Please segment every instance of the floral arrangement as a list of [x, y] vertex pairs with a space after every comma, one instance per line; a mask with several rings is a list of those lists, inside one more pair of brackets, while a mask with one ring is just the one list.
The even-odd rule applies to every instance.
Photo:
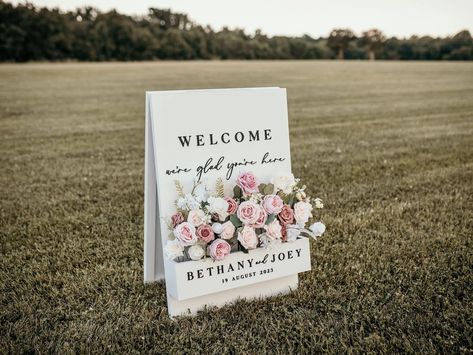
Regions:
[[164, 250], [168, 258], [178, 261], [197, 260], [210, 256], [214, 260], [222, 260], [233, 251], [242, 251], [246, 253], [250, 250], [258, 248], [271, 248], [280, 243], [287, 243], [295, 241], [300, 237], [319, 237], [325, 232], [325, 225], [320, 222], [313, 223], [307, 230], [306, 226], [312, 217], [313, 208], [318, 209], [324, 208], [320, 198], [311, 199], [305, 192], [306, 186], [300, 186], [300, 181], [291, 174], [273, 177], [269, 183], [260, 183], [259, 179], [251, 172], [242, 172], [237, 177], [232, 196], [225, 196], [222, 178], [217, 180], [215, 191], [212, 195], [203, 182], [195, 182], [191, 192], [186, 194], [180, 182], [175, 182], [178, 198], [175, 203], [177, 211], [167, 222], [171, 233]]

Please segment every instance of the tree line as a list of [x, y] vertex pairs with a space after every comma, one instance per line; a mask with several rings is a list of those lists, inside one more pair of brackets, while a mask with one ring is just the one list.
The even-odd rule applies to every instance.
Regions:
[[121, 14], [116, 11], [101, 12], [91, 7], [79, 8], [73, 11], [63, 12], [56, 8], [37, 7], [29, 3], [14, 5], [0, 0], [0, 61], [71, 60], [87, 61], [176, 59], [180, 60], [205, 59], [376, 59], [423, 60], [473, 60], [473, 41], [470, 32], [465, 30], [446, 38], [423, 37], [413, 36], [407, 39], [387, 38], [380, 30], [372, 29], [356, 35], [349, 29], [335, 29], [325, 38], [316, 38], [306, 35], [300, 37], [268, 36], [259, 30], [250, 35], [242, 29], [232, 29], [226, 28], [216, 31], [210, 27], [197, 24], [185, 14], [165, 9], [150, 8], [146, 16], [130, 16]]

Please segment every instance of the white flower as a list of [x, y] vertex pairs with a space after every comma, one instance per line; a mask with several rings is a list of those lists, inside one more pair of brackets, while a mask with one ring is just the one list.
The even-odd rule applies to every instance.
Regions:
[[312, 209], [312, 205], [310, 203], [302, 201], [298, 201], [294, 206], [294, 216], [297, 223], [302, 229], [312, 215], [311, 213]]
[[199, 209], [194, 209], [196, 210], [191, 210], [188, 215], [187, 221], [196, 227], [197, 227], [207, 222], [207, 217], [203, 211]]
[[322, 200], [319, 198], [315, 198], [315, 208], [320, 209], [324, 207]]
[[172, 260], [180, 256], [183, 256], [183, 248], [180, 243], [179, 240], [175, 239], [176, 240], [168, 240], [165, 247], [164, 248], [164, 252], [167, 257]]
[[282, 191], [286, 194], [288, 194], [292, 192], [295, 185], [296, 185], [296, 181], [293, 174], [289, 174], [283, 174], [276, 176], [271, 179], [271, 183], [274, 185], [277, 190], [281, 190]]
[[310, 230], [314, 233], [315, 237], [320, 237], [325, 232], [326, 228], [326, 226], [321, 222], [316, 222], [309, 227]]
[[192, 194], [188, 193], [182, 199], [182, 197], [177, 200], [177, 207], [182, 210], [188, 210], [186, 211], [197, 209], [200, 207], [200, 203], [194, 198]]
[[281, 239], [279, 238], [275, 239], [265, 233], [263, 233], [259, 235], [259, 238], [263, 248], [268, 249], [272, 249], [276, 247], [281, 244]]
[[223, 232], [224, 228], [222, 224], [220, 223], [215, 223], [212, 225], [212, 229], [215, 234], [221, 234]]
[[205, 250], [204, 249], [201, 245], [197, 244], [196, 244], [192, 246], [188, 249], [188, 251], [189, 257], [193, 260], [199, 260], [203, 258], [205, 254]]
[[300, 230], [299, 226], [292, 224], [286, 226], [287, 236], [287, 242], [292, 242], [296, 241], [300, 234]]
[[204, 183], [200, 183], [194, 188], [194, 192], [195, 200], [200, 203], [201, 202], [206, 202], [208, 198], [208, 192], [207, 188]]
[[208, 201], [209, 205], [207, 208], [210, 213], [214, 214], [214, 213], [218, 215], [220, 220], [224, 220], [228, 215], [227, 211], [229, 206], [227, 200], [226, 202], [223, 198], [217, 197], [209, 197], [207, 203]]

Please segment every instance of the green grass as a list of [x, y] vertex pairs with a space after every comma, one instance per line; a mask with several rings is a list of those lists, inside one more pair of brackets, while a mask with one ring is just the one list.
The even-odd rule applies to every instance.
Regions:
[[[299, 62], [229, 62], [0, 65], [0, 291], [0, 352], [150, 352], [173, 353], [189, 351], [212, 353], [368, 352], [451, 353], [473, 352], [473, 63], [339, 62]], [[164, 284], [143, 285], [143, 210], [144, 90], [250, 86], [280, 86], [288, 89], [293, 172], [310, 186], [310, 194], [322, 197], [326, 207], [322, 216], [328, 228], [325, 236], [312, 245], [312, 271], [301, 275], [299, 289], [290, 295], [251, 302], [239, 301], [236, 305], [201, 312], [195, 318], [167, 319]]]

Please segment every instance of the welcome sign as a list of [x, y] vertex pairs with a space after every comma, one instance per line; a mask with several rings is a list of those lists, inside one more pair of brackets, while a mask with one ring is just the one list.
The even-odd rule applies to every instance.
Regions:
[[[298, 287], [298, 273], [311, 269], [308, 238], [296, 238], [290, 243], [282, 243], [270, 248], [238, 248], [224, 240], [225, 228], [229, 228], [239, 238], [245, 238], [245, 233], [253, 233], [241, 221], [251, 217], [253, 205], [250, 200], [246, 209], [240, 204], [238, 219], [226, 213], [219, 221], [218, 206], [223, 199], [214, 197], [209, 208], [214, 204], [216, 209], [212, 215], [218, 221], [210, 228], [199, 227], [197, 231], [191, 223], [176, 221], [179, 244], [190, 245], [185, 238], [194, 238], [196, 232], [200, 239], [211, 237], [215, 239], [212, 244], [204, 248], [207, 256], [199, 260], [193, 260], [185, 257], [196, 251], [187, 249], [183, 257], [169, 258], [162, 253], [175, 236], [168, 218], [176, 215], [176, 206], [188, 203], [185, 191], [195, 191], [197, 186], [220, 186], [222, 196], [232, 196], [236, 193], [245, 193], [245, 187], [234, 189], [235, 179], [244, 172], [250, 171], [262, 181], [270, 181], [275, 175], [283, 173], [291, 174], [286, 89], [274, 88], [229, 89], [146, 92], [145, 184], [144, 281], [149, 282], [165, 279], [169, 314], [173, 316], [196, 311], [206, 305], [222, 305], [235, 299], [262, 297], [290, 291]], [[270, 220], [276, 218], [261, 209], [266, 216], [264, 225], [259, 226], [262, 231], [271, 234]], [[187, 220], [205, 217], [190, 213]], [[265, 200], [271, 213], [272, 204], [277, 202]], [[228, 254], [224, 259], [217, 256], [224, 251]], [[171, 242], [178, 248], [178, 240]], [[220, 238], [213, 236], [221, 233]]]

